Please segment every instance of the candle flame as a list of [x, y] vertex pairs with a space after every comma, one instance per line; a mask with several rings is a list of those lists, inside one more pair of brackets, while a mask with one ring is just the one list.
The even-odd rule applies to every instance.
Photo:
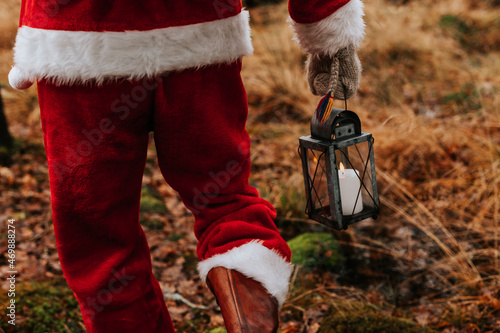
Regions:
[[345, 170], [345, 168], [342, 162], [341, 161], [339, 166], [340, 170], [342, 173], [343, 174]]
[[313, 159], [314, 161], [315, 162], [319, 161], [318, 160], [316, 156], [315, 155]]

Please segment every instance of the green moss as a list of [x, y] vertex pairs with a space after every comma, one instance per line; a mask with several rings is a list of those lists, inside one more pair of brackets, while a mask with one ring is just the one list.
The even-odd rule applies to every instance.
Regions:
[[195, 309], [191, 310], [192, 315], [192, 319], [174, 323], [177, 332], [190, 333], [197, 333], [201, 331], [206, 331], [206, 329], [200, 330], [200, 328], [205, 328], [209, 325], [210, 321], [210, 316], [207, 310]]
[[[6, 333], [15, 332], [28, 332], [32, 333], [45, 332], [68, 332], [67, 328], [72, 332], [80, 332], [82, 329], [81, 317], [78, 303], [72, 292], [67, 285], [65, 281], [57, 280], [58, 281], [30, 282], [22, 282], [16, 284], [16, 293], [15, 297], [16, 305], [16, 326], [11, 325], [5, 320], [0, 321], [0, 326]], [[0, 301], [1, 307], [5, 309], [6, 305], [10, 300], [3, 292], [0, 297]]]
[[455, 29], [458, 33], [463, 34], [470, 32], [470, 29], [467, 24], [463, 19], [459, 17], [454, 15], [446, 14], [441, 17], [440, 22], [440, 26], [443, 28], [451, 28]]
[[304, 269], [309, 270], [321, 269], [329, 271], [333, 270], [342, 264], [343, 259], [340, 252], [340, 247], [338, 242], [330, 233], [306, 233], [292, 239], [288, 243], [292, 252], [292, 264], [299, 265]]
[[287, 187], [289, 188], [284, 188], [279, 199], [279, 206], [276, 208], [278, 216], [286, 218], [288, 216], [301, 217], [305, 217], [304, 204], [306, 201], [304, 192], [302, 188], [298, 189], [293, 187]]
[[153, 230], [162, 230], [164, 227], [164, 222], [160, 220], [155, 218], [151, 218], [142, 216], [140, 219], [140, 221], [141, 225], [145, 226], [150, 229]]
[[478, 110], [482, 108], [481, 100], [478, 91], [474, 85], [470, 83], [462, 85], [459, 91], [446, 95], [443, 99], [442, 104], [452, 104], [456, 106], [460, 112], [465, 114], [470, 112], [470, 110]]
[[442, 16], [439, 23], [441, 28], [459, 42], [461, 47], [470, 52], [477, 52], [486, 53], [498, 50], [498, 34], [500, 30], [500, 20], [498, 19], [492, 21], [476, 20], [469, 18], [462, 17], [454, 15], [447, 14]]
[[143, 187], [141, 191], [140, 212], [141, 212], [140, 221], [141, 225], [145, 226], [152, 230], [162, 230], [164, 226], [164, 222], [156, 217], [152, 213], [164, 213], [168, 211], [164, 203], [161, 199], [161, 196], [151, 189], [147, 187]]
[[185, 234], [177, 233], [174, 232], [174, 233], [170, 235], [168, 239], [175, 242], [184, 238], [185, 238]]
[[185, 261], [183, 265], [183, 271], [189, 279], [193, 278], [193, 276], [197, 274], [197, 265], [199, 261], [197, 256], [196, 253], [189, 251], [183, 251], [185, 252], [181, 255], [184, 257]]
[[223, 328], [213, 328], [215, 329], [211, 329], [208, 333], [227, 333], [227, 330]]
[[[318, 332], [321, 333], [341, 333], [345, 332], [354, 333], [392, 333], [396, 332], [415, 333], [431, 333], [436, 331], [420, 325], [407, 319], [394, 317], [385, 315], [374, 308], [366, 305], [356, 303], [348, 306], [340, 304], [331, 314], [325, 317], [321, 323], [321, 327]], [[343, 307], [340, 311], [337, 310]]]
[[145, 187], [141, 191], [141, 197], [140, 208], [141, 212], [149, 213], [153, 212], [158, 213], [162, 213], [167, 211], [166, 207], [159, 195], [158, 195], [149, 188]]

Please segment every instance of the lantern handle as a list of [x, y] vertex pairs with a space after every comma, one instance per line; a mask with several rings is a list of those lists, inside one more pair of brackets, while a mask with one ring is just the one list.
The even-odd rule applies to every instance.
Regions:
[[358, 116], [355, 112], [334, 107], [333, 108], [327, 120], [321, 122], [314, 114], [311, 121], [311, 137], [322, 140], [333, 141], [339, 141], [356, 136], [361, 135], [361, 122]]
[[337, 53], [333, 58], [331, 67], [330, 72], [330, 78], [329, 82], [330, 92], [334, 92], [338, 81], [339, 75], [339, 59], [337, 55]]

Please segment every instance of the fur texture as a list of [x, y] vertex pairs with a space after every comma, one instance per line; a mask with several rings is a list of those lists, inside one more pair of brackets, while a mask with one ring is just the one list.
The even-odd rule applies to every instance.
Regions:
[[255, 280], [263, 285], [271, 295], [277, 299], [280, 307], [284, 304], [288, 291], [289, 279], [293, 270], [293, 265], [289, 263], [278, 253], [263, 246], [261, 242], [253, 241], [222, 254], [216, 255], [199, 263], [198, 268], [199, 273], [203, 281], [206, 282], [207, 275], [212, 268], [217, 267], [223, 267], [236, 270], [246, 276]]
[[295, 33], [294, 40], [297, 40], [302, 49], [311, 54], [319, 54], [328, 55], [333, 57], [339, 50], [352, 45], [357, 49], [363, 41], [365, 25], [363, 19], [364, 13], [362, 0], [350, 0], [348, 3], [326, 18], [315, 23], [309, 24], [302, 24], [295, 22], [289, 18], [289, 21]]
[[233, 62], [242, 56], [251, 54], [253, 50], [251, 43], [248, 12], [243, 11], [239, 14], [226, 19], [184, 26], [144, 31], [102, 32], [64, 31], [37, 29], [24, 26], [19, 28], [16, 40], [14, 60], [16, 67], [25, 75], [24, 80], [46, 79], [58, 85], [91, 82], [101, 83], [111, 79], [138, 79], [144, 77], [153, 77], [165, 72], [200, 67], [212, 64]]
[[28, 76], [22, 72], [16, 67], [12, 67], [11, 71], [10, 71], [8, 76], [9, 84], [15, 89], [21, 90], [29, 88], [33, 84], [34, 80], [30, 80], [29, 76]]

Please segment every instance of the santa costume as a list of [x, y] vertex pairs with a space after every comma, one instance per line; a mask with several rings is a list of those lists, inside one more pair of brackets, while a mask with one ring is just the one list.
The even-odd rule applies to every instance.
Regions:
[[[16, 89], [25, 89], [37, 80], [44, 140], [49, 168], [54, 230], [63, 273], [79, 302], [87, 332], [170, 332], [174, 331], [159, 285], [152, 273], [148, 244], [138, 219], [142, 177], [146, 160], [149, 132], [153, 131], [161, 171], [166, 180], [178, 193], [195, 218], [195, 234], [198, 240], [199, 274], [218, 298], [229, 332], [275, 332], [277, 325], [278, 311], [285, 301], [291, 272], [290, 251], [274, 224], [275, 211], [248, 183], [250, 168], [250, 140], [245, 128], [247, 113], [247, 99], [240, 75], [242, 57], [252, 53], [248, 12], [242, 9], [241, 1], [229, 0], [206, 1], [202, 0], [122, 0], [112, 1], [90, 0], [23, 0], [15, 48], [14, 65], [9, 75], [10, 84]], [[312, 54], [336, 55], [337, 51], [350, 45], [359, 46], [363, 37], [363, 6], [360, 0], [290, 1], [289, 10], [297, 40], [304, 50]]]

